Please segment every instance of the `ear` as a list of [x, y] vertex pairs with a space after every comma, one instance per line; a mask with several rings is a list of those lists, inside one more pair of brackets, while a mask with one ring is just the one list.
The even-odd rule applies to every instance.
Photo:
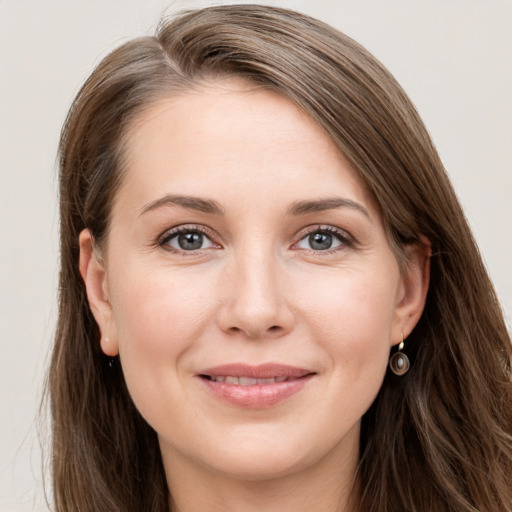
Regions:
[[79, 270], [85, 285], [88, 300], [90, 308], [99, 327], [101, 335], [101, 347], [103, 352], [107, 355], [112, 357], [118, 355], [118, 348], [117, 335], [113, 318], [112, 308], [109, 297], [109, 291], [107, 279], [107, 275], [104, 263], [97, 251], [94, 247], [92, 235], [88, 229], [84, 229], [79, 236], [80, 257], [79, 264]]
[[414, 328], [421, 317], [425, 304], [429, 286], [430, 274], [431, 242], [426, 238], [422, 236], [419, 242], [407, 245], [404, 249], [406, 257], [406, 261], [401, 273], [401, 279], [395, 312], [395, 320], [392, 335], [392, 345], [398, 344], [402, 341], [402, 337], [407, 338]]

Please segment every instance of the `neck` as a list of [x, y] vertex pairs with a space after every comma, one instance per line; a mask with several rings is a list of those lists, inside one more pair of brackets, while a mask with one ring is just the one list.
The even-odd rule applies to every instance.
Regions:
[[224, 474], [207, 467], [196, 465], [177, 453], [163, 453], [169, 487], [172, 498], [170, 510], [174, 512], [202, 512], [206, 510], [213, 512], [260, 512], [265, 509], [274, 512], [309, 512], [317, 510], [324, 512], [357, 512], [358, 497], [356, 475], [359, 456], [358, 451], [358, 443], [349, 443], [352, 447], [349, 452], [335, 449], [315, 464], [306, 468], [283, 475], [265, 479], [261, 478], [241, 479]]

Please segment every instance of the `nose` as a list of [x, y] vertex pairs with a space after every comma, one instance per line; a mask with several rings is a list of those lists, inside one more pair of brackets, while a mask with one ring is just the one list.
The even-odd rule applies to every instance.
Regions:
[[230, 334], [239, 334], [251, 339], [268, 339], [281, 337], [293, 329], [294, 318], [286, 292], [286, 278], [275, 255], [270, 250], [265, 253], [258, 251], [248, 251], [250, 255], [235, 255], [223, 274], [221, 283], [220, 306], [218, 313], [218, 325], [224, 331]]

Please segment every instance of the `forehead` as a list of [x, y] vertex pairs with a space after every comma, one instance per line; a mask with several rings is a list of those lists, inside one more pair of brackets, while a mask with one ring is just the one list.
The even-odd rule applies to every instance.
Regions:
[[140, 203], [151, 200], [159, 193], [171, 192], [194, 195], [206, 194], [222, 198], [251, 191], [252, 195], [279, 188], [283, 199], [292, 200], [304, 195], [330, 196], [330, 190], [344, 188], [368, 204], [373, 203], [369, 193], [347, 160], [332, 141], [314, 121], [289, 100], [277, 93], [245, 82], [225, 80], [211, 84], [206, 84], [189, 91], [173, 95], [153, 103], [140, 114], [132, 124], [125, 139], [125, 174], [122, 188]]

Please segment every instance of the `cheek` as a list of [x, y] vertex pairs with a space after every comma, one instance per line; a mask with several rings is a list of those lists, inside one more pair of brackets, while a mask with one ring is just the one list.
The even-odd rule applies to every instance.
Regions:
[[116, 298], [114, 310], [116, 324], [121, 345], [139, 344], [150, 351], [165, 347], [177, 347], [183, 338], [185, 344], [190, 332], [198, 325], [208, 309], [207, 300], [211, 293], [206, 292], [205, 281], [202, 277], [191, 273], [180, 273], [167, 269], [149, 270], [136, 266], [128, 266], [123, 269], [122, 275], [114, 275], [115, 286], [112, 291]]
[[148, 407], [158, 408], [159, 398], [164, 390], [180, 386], [180, 362], [182, 357], [194, 344], [203, 328], [211, 309], [207, 303], [207, 295], [194, 279], [174, 275], [170, 272], [146, 272], [141, 268], [123, 270], [123, 275], [130, 277], [114, 280], [116, 285], [112, 287], [113, 295], [116, 299], [114, 303], [114, 319], [118, 337], [120, 358], [128, 387], [134, 401], [144, 415]]
[[398, 280], [398, 271], [394, 272], [392, 266], [387, 268], [387, 273], [378, 274], [374, 272], [354, 271], [336, 272], [324, 279], [315, 280], [315, 284], [302, 291], [303, 300], [301, 309], [307, 312], [310, 330], [309, 335], [323, 345], [329, 356], [333, 371], [339, 372], [354, 382], [362, 379], [370, 383], [383, 377], [391, 344], [391, 332], [393, 324]]

